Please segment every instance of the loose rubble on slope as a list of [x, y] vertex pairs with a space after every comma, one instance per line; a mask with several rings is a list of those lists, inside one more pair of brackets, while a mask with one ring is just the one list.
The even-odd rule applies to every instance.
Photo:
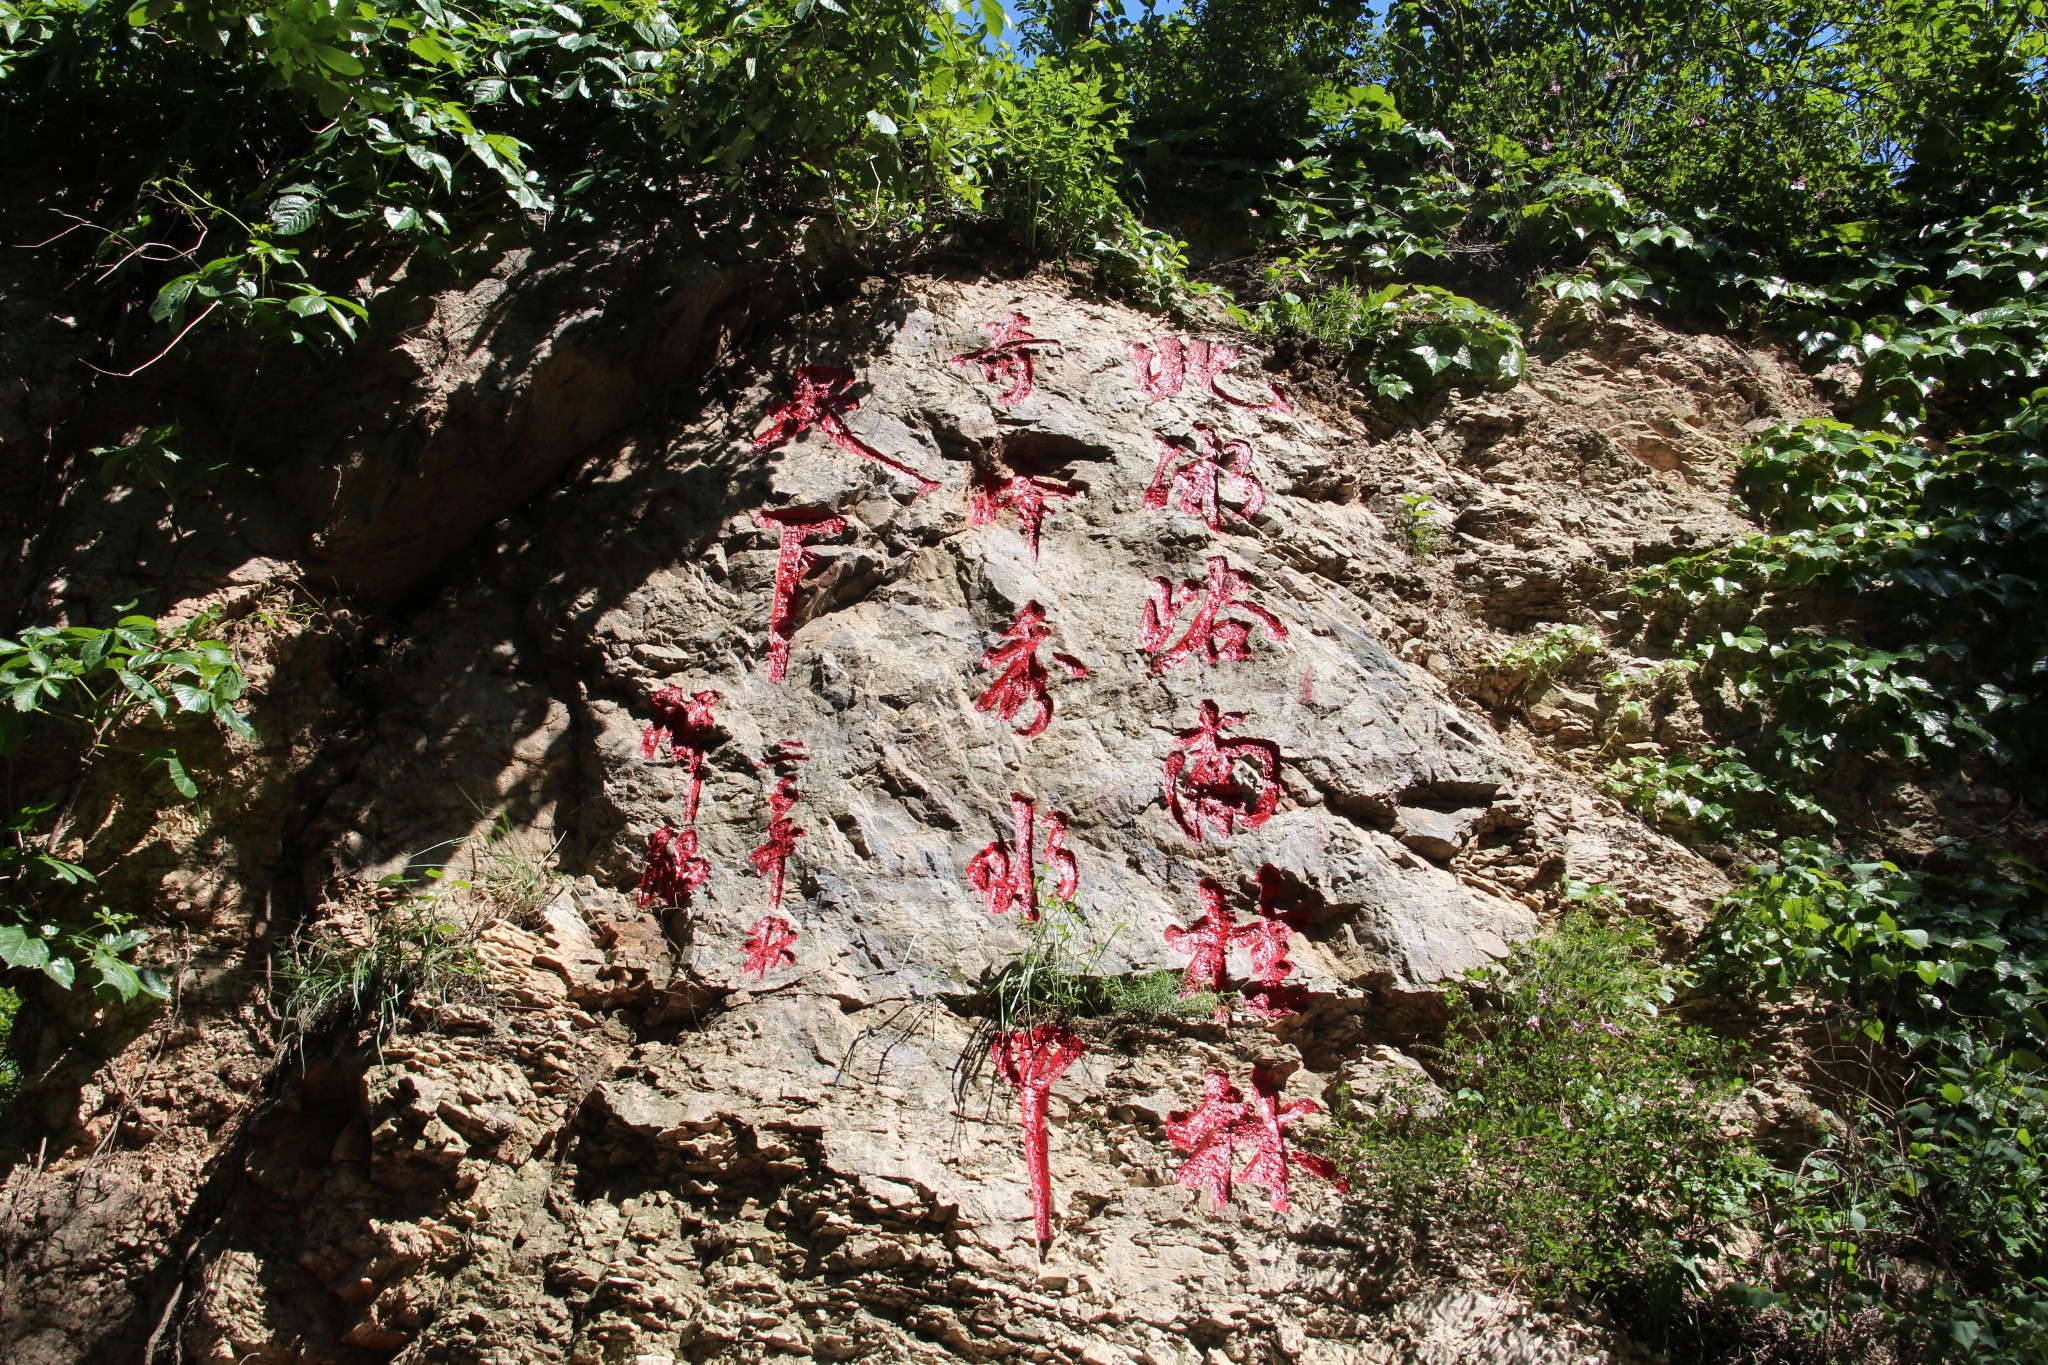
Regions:
[[[1323, 392], [1167, 339], [1157, 319], [1031, 286], [922, 281], [878, 293], [858, 325], [825, 320], [747, 357], [747, 383], [667, 430], [640, 430], [507, 519], [387, 646], [341, 781], [301, 838], [328, 853], [315, 929], [359, 919], [377, 881], [485, 844], [502, 809], [575, 872], [537, 911], [480, 925], [486, 990], [362, 1046], [321, 1051], [234, 1140], [183, 1114], [95, 1159], [111, 1188], [141, 1191], [177, 1147], [182, 1198], [208, 1183], [173, 1301], [149, 1306], [188, 1360], [265, 1362], [659, 1362], [780, 1358], [1128, 1362], [1599, 1360], [1629, 1351], [1612, 1332], [1543, 1318], [1485, 1277], [1408, 1266], [1308, 1164], [1278, 1199], [1256, 1186], [1216, 1209], [1168, 1131], [1221, 1072], [1299, 1146], [1331, 1105], [1413, 1065], [1397, 1049], [1435, 1019], [1434, 988], [1536, 931], [1569, 871], [1673, 926], [1694, 921], [1722, 885], [1714, 868], [1630, 819], [1537, 747], [1572, 742], [1571, 719], [1501, 728], [1452, 689], [1519, 628], [1610, 613], [1622, 573], [1666, 542], [1739, 530], [1724, 499], [1732, 442], [1756, 419], [1806, 409], [1778, 368], [1727, 343], [1618, 320], [1541, 344], [1523, 390], [1453, 402], [1433, 425], [1384, 439]], [[1283, 906], [1288, 1007], [1099, 1024], [1046, 1092], [1052, 1239], [1039, 1245], [1014, 1090], [991, 1063], [985, 987], [1028, 946], [1027, 902], [1073, 885], [1072, 932], [1097, 976], [1184, 969], [1207, 880], [1233, 904]], [[11, 1274], [70, 1278], [77, 1304], [120, 1277], [119, 1260], [64, 1261], [63, 1158], [9, 1181], [33, 1231]], [[1450, 544], [1418, 563], [1393, 529], [1401, 493], [1426, 493], [1450, 513]], [[637, 898], [649, 850], [687, 841], [674, 873]], [[77, 1329], [52, 1323], [21, 1358], [64, 1360]], [[1183, 760], [1209, 716], [1224, 776]], [[1279, 986], [1280, 976], [1237, 947], [1227, 977]], [[174, 1066], [197, 1024], [153, 1043]]]

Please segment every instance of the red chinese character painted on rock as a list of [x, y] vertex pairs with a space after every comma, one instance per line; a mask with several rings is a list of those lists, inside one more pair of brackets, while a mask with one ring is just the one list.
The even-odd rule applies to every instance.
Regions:
[[992, 1041], [991, 1054], [998, 1075], [1020, 1093], [1025, 1154], [1034, 1214], [1034, 1231], [1041, 1253], [1051, 1239], [1051, 1195], [1046, 1122], [1050, 1088], [1054, 1080], [1086, 1050], [1083, 1042], [1068, 1029], [1047, 1023], [1030, 1029], [1001, 1034]]
[[1247, 524], [1264, 507], [1267, 495], [1253, 468], [1253, 454], [1249, 444], [1241, 440], [1220, 440], [1212, 429], [1198, 424], [1193, 427], [1194, 446], [1192, 450], [1162, 436], [1154, 436], [1160, 455], [1154, 476], [1143, 496], [1143, 507], [1164, 510], [1170, 503], [1183, 513], [1200, 517], [1213, 533], [1220, 534], [1223, 506], [1220, 495], [1227, 488], [1240, 502], [1234, 515]]
[[[1011, 793], [1014, 842], [1007, 845], [998, 839], [985, 846], [968, 864], [969, 883], [983, 894], [990, 913], [1001, 914], [1015, 908], [1026, 923], [1039, 919], [1035, 870], [1035, 840], [1037, 823], [1034, 800], [1021, 794]], [[1057, 896], [1070, 901], [1078, 889], [1078, 863], [1074, 854], [1065, 848], [1066, 816], [1054, 810], [1043, 817], [1046, 838], [1044, 864], [1053, 877]]]
[[1251, 1075], [1252, 1097], [1247, 1118], [1238, 1125], [1239, 1141], [1253, 1149], [1253, 1155], [1236, 1177], [1240, 1182], [1268, 1189], [1273, 1210], [1286, 1211], [1290, 1166], [1335, 1183], [1340, 1190], [1348, 1187], [1337, 1176], [1336, 1166], [1327, 1159], [1290, 1150], [1285, 1129], [1300, 1118], [1320, 1111], [1314, 1100], [1303, 1099], [1284, 1104], [1280, 1102], [1281, 1082], [1267, 1065], [1254, 1065]]
[[[1253, 1066], [1251, 1077], [1253, 1096], [1248, 1104], [1222, 1069], [1205, 1072], [1203, 1101], [1196, 1110], [1170, 1112], [1166, 1127], [1172, 1147], [1190, 1155], [1176, 1176], [1177, 1184], [1210, 1192], [1212, 1211], [1220, 1211], [1231, 1199], [1234, 1181], [1266, 1188], [1275, 1211], [1286, 1210], [1291, 1167], [1333, 1182], [1340, 1191], [1348, 1188], [1331, 1161], [1291, 1150], [1285, 1129], [1302, 1117], [1319, 1112], [1319, 1105], [1307, 1098], [1282, 1105], [1280, 1079], [1263, 1062]], [[1253, 1154], [1240, 1171], [1231, 1172], [1237, 1149], [1248, 1147]]]
[[795, 959], [793, 948], [798, 935], [787, 919], [774, 915], [763, 915], [751, 928], [746, 942], [747, 956], [743, 965], [745, 971], [757, 977], [764, 977], [771, 970], [794, 965]]
[[1231, 1201], [1237, 1128], [1249, 1112], [1242, 1095], [1223, 1070], [1212, 1069], [1205, 1072], [1203, 1101], [1195, 1110], [1169, 1112], [1165, 1131], [1174, 1148], [1189, 1155], [1174, 1178], [1183, 1187], [1210, 1192], [1212, 1210], [1219, 1212]]
[[1030, 318], [1013, 311], [1002, 321], [983, 324], [990, 338], [990, 345], [952, 357], [952, 365], [978, 366], [987, 382], [1006, 382], [1011, 386], [994, 400], [999, 404], [1012, 405], [1030, 396], [1035, 378], [1034, 348], [1060, 345], [1057, 340], [1036, 338], [1028, 334]]
[[[1165, 576], [1150, 580], [1151, 590], [1140, 619], [1140, 644], [1145, 651], [1154, 655], [1150, 671], [1161, 675], [1193, 656], [1209, 664], [1249, 659], [1249, 637], [1255, 623], [1273, 643], [1287, 640], [1287, 628], [1269, 611], [1239, 596], [1249, 585], [1246, 575], [1230, 567], [1223, 556], [1208, 557], [1206, 582], [1184, 579], [1177, 589]], [[1167, 643], [1180, 619], [1192, 606], [1193, 612], [1179, 641]], [[1233, 612], [1249, 617], [1250, 621], [1230, 619]]]
[[858, 403], [848, 392], [855, 380], [853, 371], [833, 366], [803, 366], [795, 371], [791, 398], [772, 409], [750, 445], [755, 455], [763, 455], [815, 426], [842, 449], [880, 465], [929, 493], [940, 485], [861, 441], [846, 426], [841, 415], [858, 409]]
[[790, 641], [793, 634], [794, 594], [798, 583], [816, 558], [807, 545], [814, 540], [842, 533], [847, 527], [844, 519], [814, 509], [789, 509], [756, 512], [755, 517], [762, 529], [776, 529], [780, 540], [769, 623], [768, 679], [780, 683], [786, 672]]
[[[1222, 713], [1212, 700], [1202, 700], [1196, 727], [1179, 733], [1176, 745], [1165, 761], [1164, 784], [1168, 812], [1190, 840], [1201, 843], [1205, 824], [1225, 838], [1239, 828], [1254, 829], [1272, 817], [1279, 798], [1280, 749], [1273, 742], [1259, 739], [1224, 739], [1223, 733], [1244, 721], [1243, 713]], [[1259, 773], [1256, 791], [1248, 791], [1237, 776], [1239, 765], [1255, 765]]]
[[[1051, 637], [1043, 608], [1035, 601], [1027, 603], [1002, 637], [1006, 642], [986, 650], [979, 663], [981, 670], [999, 670], [999, 676], [975, 703], [977, 711], [994, 711], [1003, 721], [1010, 721], [1027, 705], [1037, 709], [1029, 721], [1014, 731], [1019, 737], [1032, 738], [1044, 732], [1054, 715], [1046, 668], [1037, 658], [1037, 650]], [[1072, 656], [1053, 650], [1051, 659], [1065, 674], [1076, 679], [1088, 676], [1088, 668]]]
[[1179, 995], [1185, 998], [1195, 997], [1205, 992], [1220, 993], [1224, 988], [1228, 953], [1240, 932], [1222, 889], [1215, 881], [1204, 878], [1197, 889], [1205, 913], [1189, 926], [1170, 926], [1163, 932], [1166, 943], [1175, 950], [1190, 955]]
[[1142, 342], [1130, 343], [1125, 347], [1134, 364], [1139, 388], [1155, 401], [1179, 395], [1191, 370], [1195, 384], [1227, 404], [1244, 409], [1291, 411], [1291, 405], [1277, 385], [1269, 384], [1270, 396], [1264, 403], [1239, 398], [1219, 387], [1217, 380], [1240, 356], [1240, 352], [1230, 345], [1199, 340], [1186, 341], [1175, 335], [1158, 338], [1156, 346]]
[[750, 854], [750, 860], [758, 874], [769, 880], [770, 909], [779, 909], [783, 895], [787, 861], [794, 851], [796, 838], [804, 837], [805, 831], [786, 817], [800, 796], [795, 777], [786, 776], [779, 779], [769, 798], [770, 819], [767, 840]]
[[1016, 472], [1003, 482], [984, 485], [976, 490], [970, 505], [970, 521], [976, 527], [992, 524], [1001, 510], [1007, 508], [1015, 514], [1034, 560], [1038, 559], [1041, 531], [1054, 503], [1076, 497], [1076, 489], [1058, 481]]
[[676, 830], [664, 824], [650, 835], [646, 846], [645, 863], [636, 898], [641, 909], [656, 904], [675, 909], [687, 908], [693, 892], [707, 880], [710, 871], [707, 862], [697, 855], [697, 834], [694, 829]]
[[702, 765], [714, 737], [713, 707], [722, 699], [716, 690], [703, 690], [690, 697], [680, 687], [670, 686], [659, 689], [651, 699], [656, 718], [643, 733], [640, 746], [643, 759], [653, 761], [664, 743], [668, 746], [670, 759], [687, 763], [689, 782], [686, 801], [686, 825], [695, 823], [699, 804]]

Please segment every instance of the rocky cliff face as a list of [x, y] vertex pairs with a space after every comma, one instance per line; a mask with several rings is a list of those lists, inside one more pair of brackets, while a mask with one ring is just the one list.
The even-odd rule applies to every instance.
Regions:
[[[1346, 410], [1341, 389], [1235, 362], [1208, 383], [1197, 351], [1173, 393], [1158, 320], [1032, 286], [920, 281], [876, 291], [749, 354], [701, 409], [605, 442], [566, 480], [510, 511], [430, 602], [389, 626], [370, 673], [305, 728], [344, 732], [290, 842], [315, 854], [309, 932], [364, 936], [397, 897], [378, 880], [432, 864], [475, 870], [436, 903], [476, 933], [482, 980], [384, 1037], [315, 1048], [263, 1108], [248, 1105], [269, 1048], [252, 991], [216, 988], [86, 1089], [66, 1148], [10, 1177], [9, 1339], [21, 1360], [86, 1360], [121, 1333], [147, 1337], [148, 1360], [484, 1362], [1006, 1358], [1100, 1362], [1573, 1359], [1622, 1349], [1598, 1329], [1543, 1320], [1483, 1278], [1430, 1277], [1368, 1235], [1330, 1183], [1297, 1166], [1285, 1205], [1248, 1182], [1223, 1209], [1182, 1183], [1168, 1115], [1196, 1109], [1213, 1070], [1251, 1097], [1257, 1066], [1303, 1153], [1328, 1107], [1414, 1069], [1398, 1048], [1432, 1023], [1434, 987], [1537, 930], [1568, 869], [1678, 929], [1716, 893], [1717, 873], [1599, 799], [1552, 756], [1592, 740], [1591, 714], [1568, 698], [1506, 729], [1449, 687], [1508, 630], [1611, 610], [1620, 574], [1663, 544], [1724, 529], [1729, 438], [1804, 401], [1773, 365], [1725, 343], [1616, 322], [1556, 335], [1523, 390], [1455, 403], [1427, 428], [1389, 435]], [[1076, 1025], [1086, 1050], [1050, 1087], [1051, 1244], [1036, 1240], [1017, 1095], [988, 1063], [991, 1036], [1032, 1021], [1003, 1015], [989, 987], [1032, 951], [1030, 864], [1073, 973], [1128, 986], [1188, 968], [1207, 883], [1239, 918], [1284, 915], [1289, 974], [1239, 948], [1222, 962], [1226, 1015], [1133, 1007]], [[955, 362], [1012, 312], [1029, 316], [1036, 382]], [[1404, 549], [1394, 523], [1402, 492], [1426, 492], [1455, 515], [1450, 545], [1426, 563]], [[785, 410], [799, 366], [855, 373], [836, 416]], [[638, 897], [651, 844], [688, 852]], [[550, 848], [569, 877], [506, 885]], [[795, 933], [786, 954], [762, 946], [769, 913]], [[712, 691], [709, 718], [682, 719], [675, 700]], [[1203, 761], [1205, 707], [1223, 757]], [[1072, 872], [1071, 908], [1043, 892]], [[784, 894], [769, 899], [779, 828]]]

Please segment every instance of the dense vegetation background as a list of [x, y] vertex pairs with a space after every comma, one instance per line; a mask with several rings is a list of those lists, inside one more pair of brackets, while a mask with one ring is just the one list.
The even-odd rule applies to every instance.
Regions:
[[[1386, 9], [1295, 0], [1197, 0], [1169, 14], [1042, 0], [1010, 27], [994, 0], [474, 0], [0, 0], [0, 127], [12, 223], [41, 214], [34, 250], [71, 281], [67, 300], [105, 341], [96, 395], [203, 346], [215, 366], [287, 341], [338, 367], [392, 296], [462, 278], [502, 244], [652, 222], [713, 261], [775, 260], [807, 272], [899, 269], [942, 250], [1086, 263], [1099, 286], [1163, 310], [1228, 312], [1352, 377], [1392, 422], [1419, 420], [1448, 387], [1516, 384], [1531, 309], [1637, 309], [1789, 349], [1818, 376], [1839, 417], [1766, 431], [1744, 455], [1738, 493], [1769, 531], [1644, 569], [1631, 612], [1608, 640], [1563, 625], [1500, 661], [1524, 681], [1583, 667], [1613, 644], [1660, 664], [1599, 682], [1615, 726], [1688, 696], [1710, 721], [1712, 744], [1614, 763], [1603, 779], [1648, 817], [1754, 871], [1680, 960], [1608, 915], [1600, 888], [1574, 886], [1566, 928], [1458, 991], [1434, 1072], [1454, 1103], [1360, 1107], [1343, 1138], [1362, 1195], [1434, 1248], [1505, 1239], [1532, 1290], [1602, 1300], [1651, 1342], [1693, 1358], [2042, 1360], [2048, 1343], [2048, 894], [2038, 870], [2048, 648], [2048, 11], [2041, 0], [1398, 0]], [[240, 671], [205, 619], [171, 629], [146, 616], [57, 627], [0, 611], [0, 754], [6, 762], [0, 951], [12, 979], [136, 1000], [165, 989], [136, 959], [152, 928], [145, 908], [102, 905], [91, 869], [63, 858], [65, 825], [87, 770], [115, 765], [167, 801], [198, 790], [177, 743], [194, 724], [239, 728]], [[1746, 1047], [1768, 1052], [1819, 1027], [1857, 1059], [1829, 1069], [1824, 1130], [1789, 1155], [1730, 1140], [1716, 1114]], [[67, 453], [66, 478], [156, 488], [172, 507], [224, 471], [185, 453], [169, 416], [140, 439]], [[1951, 833], [1903, 858], [1867, 796], [1902, 777], [1924, 784]], [[1745, 1001], [1750, 1013], [1710, 1035], [1673, 1003]], [[1409, 542], [1428, 551], [1426, 507]]]

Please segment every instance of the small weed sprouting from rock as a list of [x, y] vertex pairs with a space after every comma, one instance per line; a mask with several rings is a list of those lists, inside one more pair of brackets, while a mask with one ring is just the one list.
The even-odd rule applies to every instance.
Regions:
[[470, 844], [470, 875], [466, 883], [471, 895], [500, 917], [521, 925], [533, 922], [554, 895], [562, 877], [555, 864], [562, 840], [560, 835], [543, 848], [513, 827], [507, 814], [498, 811], [484, 840]]
[[987, 982], [971, 1001], [996, 1032], [1007, 1032], [1047, 1023], [1070, 1024], [1085, 1020], [1139, 1021], [1211, 1017], [1222, 1001], [1215, 993], [1181, 996], [1181, 972], [1164, 969], [1121, 976], [1100, 974], [1098, 969], [1109, 947], [1108, 937], [1096, 938], [1078, 906], [1041, 885], [1041, 919], [1028, 926], [1026, 950]]
[[1713, 1102], [1737, 1085], [1729, 1045], [1664, 1013], [1676, 982], [1641, 925], [1599, 922], [1603, 888], [1587, 887], [1551, 934], [1515, 949], [1508, 959], [1447, 988], [1448, 1027], [1443, 1045], [1426, 1058], [1432, 1080], [1399, 1083], [1374, 1106], [1342, 1106], [1330, 1150], [1340, 1159], [1362, 1209], [1409, 1232], [1425, 1251], [1500, 1257], [1515, 1276], [1543, 1293], [1596, 1292], [1618, 1282], [1658, 1282], [1682, 1256], [1697, 1256], [1718, 1215], [1715, 1192], [1736, 1187], [1746, 1150], [1725, 1140], [1712, 1117]]
[[1440, 518], [1441, 508], [1426, 494], [1402, 494], [1402, 506], [1397, 514], [1397, 531], [1408, 553], [1417, 560], [1425, 560], [1441, 545], [1444, 527]]
[[1601, 644], [1597, 636], [1585, 627], [1572, 624], [1560, 624], [1506, 650], [1489, 668], [1509, 686], [1511, 696], [1520, 699], [1536, 697], [1558, 679], [1582, 667], [1600, 652]]
[[[376, 915], [370, 941], [361, 943], [333, 933], [295, 941], [284, 964], [276, 973], [283, 998], [280, 1010], [289, 1046], [302, 1046], [309, 1035], [353, 1019], [371, 1023], [378, 1048], [408, 1012], [420, 1003], [446, 1000], [479, 988], [485, 968], [473, 945], [477, 926], [452, 913], [450, 891], [466, 891], [469, 884], [447, 880], [436, 869], [427, 875], [442, 884], [433, 890], [409, 894]], [[386, 889], [404, 884], [397, 879], [386, 879]]]

